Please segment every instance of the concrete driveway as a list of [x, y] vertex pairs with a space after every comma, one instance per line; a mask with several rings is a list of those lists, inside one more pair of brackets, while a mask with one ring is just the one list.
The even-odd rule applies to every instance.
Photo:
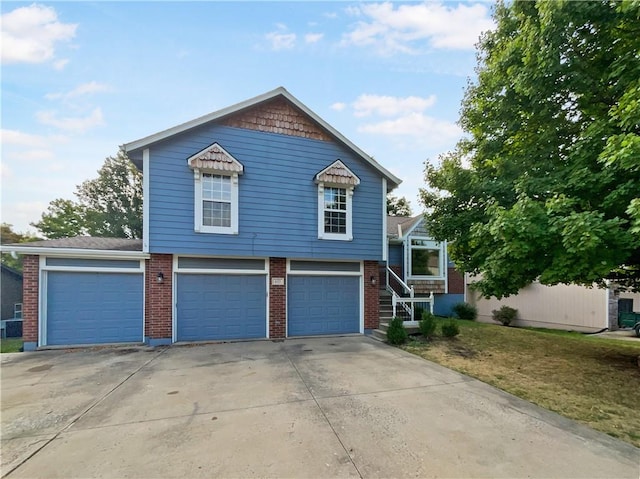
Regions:
[[640, 450], [506, 394], [480, 382], [365, 337], [359, 336], [170, 347], [165, 349], [130, 348], [55, 351], [2, 355], [2, 474], [11, 478], [140, 477], [450, 477], [639, 478]]

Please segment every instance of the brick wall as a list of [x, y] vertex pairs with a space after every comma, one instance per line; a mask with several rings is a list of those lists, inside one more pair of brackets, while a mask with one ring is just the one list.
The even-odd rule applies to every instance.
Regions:
[[[378, 329], [380, 316], [379, 313], [379, 265], [377, 261], [364, 261], [364, 329]], [[372, 285], [371, 278], [373, 276], [376, 284]]]
[[[269, 263], [270, 282], [269, 287], [269, 337], [273, 339], [285, 338], [286, 332], [286, 258], [270, 258]], [[273, 278], [284, 278], [285, 285], [273, 285]]]
[[261, 105], [236, 114], [221, 122], [227, 126], [296, 136], [321, 140], [330, 141], [331, 137], [305, 114], [283, 98], [279, 97]]
[[38, 342], [38, 317], [39, 303], [38, 299], [39, 279], [39, 257], [32, 255], [25, 255], [23, 265], [23, 342]]
[[464, 280], [463, 275], [451, 266], [448, 270], [448, 294], [464, 294]]
[[[172, 282], [173, 276], [172, 272], [173, 260], [172, 255], [168, 254], [152, 254], [150, 259], [146, 260], [145, 311], [145, 336], [152, 339], [164, 339], [172, 337]], [[164, 276], [164, 283], [157, 283], [157, 276], [158, 272], [162, 272]]]

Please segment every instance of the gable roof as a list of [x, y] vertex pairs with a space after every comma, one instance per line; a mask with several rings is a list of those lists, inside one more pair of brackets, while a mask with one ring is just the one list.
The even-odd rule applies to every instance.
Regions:
[[338, 185], [345, 185], [356, 186], [360, 184], [360, 179], [339, 160], [337, 160], [325, 168], [316, 175], [315, 183], [322, 183]]
[[382, 166], [370, 156], [364, 152], [292, 95], [282, 86], [271, 91], [220, 110], [211, 113], [137, 140], [124, 144], [124, 149], [129, 153], [141, 150], [153, 144], [202, 125], [219, 120], [277, 98], [282, 97], [299, 109], [333, 137], [355, 153], [387, 179], [389, 192], [398, 186], [402, 181]]
[[387, 216], [387, 236], [391, 239], [401, 239], [417, 225], [423, 219], [423, 215], [421, 214], [413, 217], [395, 216]]

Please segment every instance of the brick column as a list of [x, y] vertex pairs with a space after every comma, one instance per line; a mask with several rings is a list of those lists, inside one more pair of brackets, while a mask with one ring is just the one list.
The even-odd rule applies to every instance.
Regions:
[[[286, 337], [286, 258], [274, 258], [269, 258], [269, 337], [272, 339], [281, 339]], [[273, 279], [283, 278], [284, 282], [282, 285], [274, 284]]]
[[38, 345], [38, 327], [39, 305], [39, 256], [28, 255], [24, 256], [23, 267], [23, 304], [22, 308], [23, 320], [23, 339], [25, 351], [32, 351], [36, 349]]
[[[171, 344], [172, 334], [172, 303], [173, 257], [169, 254], [152, 254], [150, 259], [146, 260], [145, 299], [145, 342], [152, 346]], [[164, 278], [162, 284], [156, 280], [159, 272], [163, 274]]]
[[[379, 266], [377, 261], [364, 261], [364, 325], [365, 331], [367, 330], [378, 329], [380, 317], [379, 310]], [[372, 284], [371, 277], [373, 276], [375, 280], [375, 284]]]

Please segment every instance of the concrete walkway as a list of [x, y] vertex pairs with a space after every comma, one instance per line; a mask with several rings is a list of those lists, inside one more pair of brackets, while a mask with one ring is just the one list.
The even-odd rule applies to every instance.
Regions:
[[133, 348], [57, 351], [2, 355], [2, 474], [11, 478], [164, 477], [194, 478], [229, 477], [361, 477], [638, 478], [640, 470], [640, 450], [499, 391], [487, 385], [371, 339], [362, 336], [348, 337], [180, 346], [163, 349]]

